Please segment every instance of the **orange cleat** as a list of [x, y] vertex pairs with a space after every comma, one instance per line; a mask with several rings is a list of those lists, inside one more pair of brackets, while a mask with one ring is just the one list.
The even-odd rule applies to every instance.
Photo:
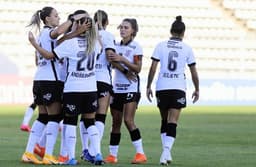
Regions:
[[118, 162], [117, 157], [114, 156], [110, 154], [110, 155], [107, 156], [104, 161], [106, 162], [104, 163], [116, 164]]
[[68, 155], [66, 156], [59, 155], [58, 160], [60, 163], [61, 164], [65, 164], [69, 159]]
[[25, 152], [22, 156], [22, 157], [21, 161], [25, 163], [40, 164], [42, 164], [42, 161], [38, 160], [34, 154], [27, 152]]
[[137, 153], [135, 154], [137, 155], [135, 155], [133, 160], [130, 162], [133, 164], [142, 164], [147, 162], [147, 159], [145, 154]]
[[20, 127], [20, 130], [27, 132], [30, 132], [31, 129], [29, 125], [22, 124]]
[[41, 147], [37, 142], [36, 144], [33, 151], [34, 153], [35, 154], [42, 158], [44, 157], [45, 151], [45, 147]]
[[49, 165], [56, 165], [60, 164], [58, 160], [53, 156], [51, 155], [45, 154], [42, 161], [44, 163], [42, 164]]

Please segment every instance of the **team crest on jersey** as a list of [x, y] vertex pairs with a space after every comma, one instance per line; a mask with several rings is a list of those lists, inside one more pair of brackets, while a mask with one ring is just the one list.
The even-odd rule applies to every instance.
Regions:
[[52, 96], [52, 94], [50, 93], [46, 93], [48, 94], [43, 95], [43, 98], [47, 100], [50, 100]]
[[66, 106], [69, 110], [69, 111], [73, 112], [76, 108], [76, 106], [75, 105], [67, 104]]
[[133, 51], [130, 50], [126, 50], [125, 54], [124, 54], [127, 58], [131, 53]]
[[126, 97], [126, 100], [131, 100], [133, 98], [133, 94], [132, 93], [128, 93]]
[[96, 99], [92, 104], [95, 108], [96, 107], [98, 106], [98, 103]]
[[101, 96], [105, 97], [106, 96], [110, 93], [107, 91], [104, 92], [101, 92], [100, 95]]
[[177, 102], [184, 105], [186, 101], [187, 100], [183, 97], [179, 99], [177, 99]]

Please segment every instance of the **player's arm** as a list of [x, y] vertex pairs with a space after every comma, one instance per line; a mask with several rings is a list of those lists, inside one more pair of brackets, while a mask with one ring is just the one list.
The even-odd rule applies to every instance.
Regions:
[[142, 56], [136, 55], [134, 55], [134, 61], [133, 63], [129, 62], [126, 58], [118, 54], [113, 54], [109, 56], [109, 59], [112, 63], [112, 61], [114, 62], [123, 63], [129, 70], [133, 72], [138, 73], [141, 71], [142, 63]]
[[195, 89], [192, 95], [193, 102], [194, 104], [197, 100], [198, 102], [199, 96], [199, 79], [195, 63], [191, 65], [189, 65], [189, 67], [192, 79], [193, 84]]
[[137, 80], [136, 74], [135, 76], [131, 71], [130, 71], [123, 67], [119, 62], [113, 61], [109, 58], [115, 56], [116, 54], [114, 49], [108, 48], [110, 49], [106, 49], [106, 55], [108, 60], [114, 68], [115, 68], [122, 72], [127, 78], [130, 82], [132, 81], [136, 82]]
[[[58, 38], [57, 45], [58, 45], [64, 41], [65, 40], [73, 38], [84, 32], [89, 30], [91, 28], [91, 24], [93, 23], [89, 22], [85, 22], [81, 25], [83, 26], [81, 26], [74, 31], [71, 32], [66, 34], [59, 39]], [[74, 26], [75, 26], [76, 28], [77, 24], [75, 21], [73, 25]]]
[[145, 88], [147, 88], [146, 93], [147, 97], [150, 102], [152, 102], [151, 98], [153, 97], [153, 93], [151, 87], [152, 82], [154, 78], [158, 63], [159, 62], [153, 59], [152, 60], [152, 61], [150, 69], [148, 75], [147, 83], [147, 87]]
[[53, 39], [55, 39], [66, 32], [73, 23], [73, 22], [78, 20], [82, 18], [88, 16], [85, 14], [78, 14], [71, 17], [71, 18], [57, 27], [57, 28], [50, 32], [50, 37]]
[[36, 41], [32, 32], [30, 31], [28, 36], [29, 40], [32, 45], [40, 54], [41, 55], [46, 59], [51, 59], [55, 57], [53, 53], [51, 52], [49, 52], [38, 45]]

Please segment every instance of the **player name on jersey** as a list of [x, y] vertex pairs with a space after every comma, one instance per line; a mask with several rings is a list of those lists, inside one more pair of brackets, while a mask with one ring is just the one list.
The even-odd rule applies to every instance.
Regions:
[[83, 78], [87, 78], [95, 75], [95, 72], [86, 73], [78, 72], [72, 72], [71, 75], [72, 77]]
[[163, 73], [163, 77], [166, 78], [180, 78], [180, 74], [170, 73]]

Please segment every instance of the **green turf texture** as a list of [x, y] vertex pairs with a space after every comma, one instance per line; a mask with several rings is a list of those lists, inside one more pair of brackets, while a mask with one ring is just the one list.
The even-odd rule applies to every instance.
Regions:
[[[190, 106], [183, 110], [181, 114], [177, 131], [177, 137], [172, 151], [173, 163], [168, 166], [179, 167], [256, 167], [256, 106], [223, 106], [215, 107], [211, 106], [195, 107]], [[149, 167], [159, 166], [159, 160], [161, 152], [160, 130], [160, 116], [157, 107], [139, 107], [136, 117], [136, 124], [140, 129], [143, 141], [144, 149], [148, 159], [148, 163], [141, 165], [131, 165], [130, 162], [134, 155], [135, 151], [131, 142], [130, 137], [125, 127], [123, 125], [121, 142], [119, 149], [118, 164], [114, 165], [107, 164], [103, 166], [110, 167], [110, 166], [119, 167], [126, 167], [130, 166]], [[20, 159], [25, 149], [28, 137], [28, 133], [20, 131], [19, 128], [26, 106], [0, 106], [0, 167], [14, 167], [37, 166], [35, 165], [22, 163]], [[105, 157], [108, 153], [109, 136], [111, 121], [111, 117], [110, 113], [107, 117], [105, 132], [102, 144], [102, 152]], [[78, 130], [77, 133], [77, 140], [76, 155], [78, 160], [81, 150], [81, 142]], [[81, 160], [79, 166], [95, 166]], [[59, 147], [59, 138], [56, 144], [55, 155], [58, 155]], [[35, 112], [31, 124], [37, 115], [37, 112]]]

